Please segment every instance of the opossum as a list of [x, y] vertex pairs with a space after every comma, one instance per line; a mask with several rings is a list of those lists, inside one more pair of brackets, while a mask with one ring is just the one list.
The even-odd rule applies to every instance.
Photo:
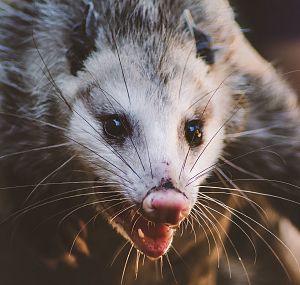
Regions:
[[[229, 235], [230, 226], [239, 228], [238, 239], [246, 241], [255, 248], [253, 239], [244, 228], [248, 228], [253, 236], [264, 240], [262, 231], [292, 255], [288, 248], [275, 233], [278, 217], [285, 217], [299, 227], [299, 166], [300, 161], [299, 132], [299, 109], [296, 94], [270, 64], [263, 60], [247, 42], [235, 21], [231, 7], [226, 0], [95, 0], [91, 1], [49, 0], [38, 1], [24, 0], [10, 3], [0, 2], [0, 98], [1, 186], [9, 201], [3, 220], [13, 224], [26, 244], [48, 267], [57, 268], [63, 263], [80, 267], [81, 254], [91, 255], [89, 236], [94, 233], [90, 228], [92, 223], [100, 234], [96, 242], [102, 253], [101, 259], [103, 264], [118, 260], [115, 252], [127, 245], [128, 256], [113, 273], [101, 272], [101, 284], [216, 284], [218, 267], [222, 254], [230, 267], [225, 241], [232, 247], [234, 257], [244, 269], [245, 281], [251, 281], [243, 260]], [[152, 264], [162, 265], [162, 278], [156, 278]], [[271, 211], [277, 213], [270, 226], [264, 223]], [[265, 246], [277, 256], [272, 246], [265, 242]], [[144, 264], [145, 257], [151, 261]]]

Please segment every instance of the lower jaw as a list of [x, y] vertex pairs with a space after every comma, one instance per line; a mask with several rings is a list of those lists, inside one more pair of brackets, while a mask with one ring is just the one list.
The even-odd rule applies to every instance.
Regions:
[[[166, 225], [162, 224], [156, 224], [149, 222], [140, 215], [137, 219], [127, 218], [128, 224], [122, 217], [118, 217], [114, 222], [118, 232], [131, 242], [135, 248], [146, 256], [151, 260], [156, 260], [160, 258], [167, 253], [172, 243], [175, 230]], [[147, 223], [147, 228], [145, 228], [145, 223]]]
[[133, 242], [134, 246], [151, 260], [156, 260], [160, 258], [167, 253], [169, 249], [171, 246], [173, 239], [173, 232], [172, 235], [162, 241], [156, 242], [158, 241], [149, 241], [141, 239], [142, 240]]
[[[131, 243], [138, 251], [142, 253], [146, 256], [151, 260], [156, 260], [160, 258], [167, 253], [172, 243], [175, 229], [168, 226], [164, 224], [156, 224], [150, 221], [145, 218], [137, 211], [131, 210], [122, 212], [122, 208], [130, 207], [130, 205], [122, 205], [122, 207], [113, 207], [113, 205], [107, 204], [100, 210], [106, 217], [108, 221], [118, 233]], [[121, 211], [122, 213], [117, 216], [115, 214]]]

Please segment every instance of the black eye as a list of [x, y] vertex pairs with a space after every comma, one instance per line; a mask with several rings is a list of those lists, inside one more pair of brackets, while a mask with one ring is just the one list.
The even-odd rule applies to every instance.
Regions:
[[203, 126], [202, 122], [199, 120], [193, 120], [188, 122], [187, 122], [185, 126], [185, 136], [187, 141], [191, 147], [195, 147], [199, 146], [202, 142], [203, 138], [203, 134], [202, 130]]
[[122, 117], [119, 115], [110, 115], [112, 116], [108, 116], [103, 119], [103, 127], [105, 135], [110, 139], [118, 140], [119, 142], [123, 142], [127, 136], [128, 137], [130, 134], [130, 130], [129, 125], [126, 119], [127, 118]]

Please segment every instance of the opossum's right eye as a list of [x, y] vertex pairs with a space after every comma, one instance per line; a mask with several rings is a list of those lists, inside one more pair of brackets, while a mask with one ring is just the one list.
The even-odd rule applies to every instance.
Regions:
[[128, 122], [126, 118], [118, 115], [110, 115], [112, 116], [108, 116], [103, 119], [103, 129], [106, 136], [110, 139], [115, 140], [122, 143], [124, 141], [126, 137], [130, 136], [131, 132], [131, 130]]

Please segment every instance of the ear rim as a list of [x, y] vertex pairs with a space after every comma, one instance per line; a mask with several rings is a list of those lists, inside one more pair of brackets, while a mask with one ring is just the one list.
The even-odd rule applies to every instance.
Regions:
[[215, 64], [215, 53], [217, 49], [213, 49], [213, 43], [212, 39], [208, 34], [204, 32], [196, 25], [192, 15], [189, 9], [185, 9], [183, 13], [183, 19], [191, 35], [194, 39], [195, 40], [196, 54], [196, 58], [202, 58], [208, 65], [212, 65]]
[[70, 66], [70, 72], [73, 76], [77, 76], [78, 72], [84, 68], [84, 63], [85, 61], [93, 51], [96, 51], [96, 39], [98, 34], [97, 29], [99, 16], [95, 9], [94, 5], [93, 0], [87, 0], [89, 1], [85, 4], [85, 8], [83, 14], [83, 18], [82, 22], [75, 26], [71, 32], [70, 39], [70, 48], [66, 51], [66, 56]]

